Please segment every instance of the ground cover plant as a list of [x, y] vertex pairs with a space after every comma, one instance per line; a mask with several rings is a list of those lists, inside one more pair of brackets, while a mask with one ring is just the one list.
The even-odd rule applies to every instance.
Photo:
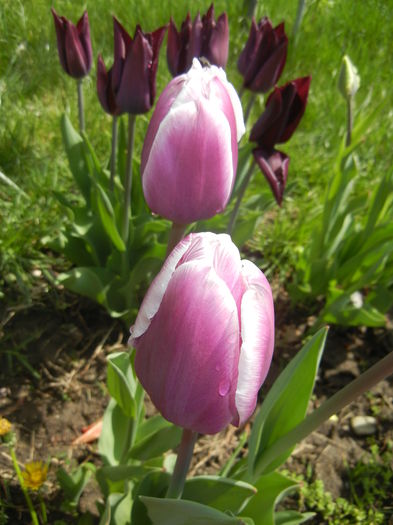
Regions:
[[[195, 63], [182, 85], [175, 79], [159, 99], [153, 114], [155, 72], [158, 98], [170, 78], [162, 56], [156, 72], [155, 67], [164, 29], [148, 34], [136, 31], [133, 42], [122, 25], [115, 21], [115, 84], [108, 83], [106, 64], [111, 64], [111, 28], [105, 29], [108, 5], [88, 6], [92, 33], [92, 48], [103, 54], [97, 65], [99, 99], [106, 112], [114, 116], [112, 130], [119, 124], [117, 155], [111, 155], [111, 122], [99, 108], [95, 92], [92, 53], [83, 43], [85, 55], [66, 55], [69, 45], [79, 46], [76, 34], [62, 43], [68, 22], [56, 13], [75, 19], [75, 6], [59, 2], [54, 13], [60, 59], [67, 74], [77, 80], [79, 106], [73, 79], [60, 75], [51, 24], [37, 32], [32, 23], [38, 10], [49, 19], [47, 4], [3, 6], [2, 20], [11, 45], [2, 51], [6, 66], [3, 82], [1, 181], [3, 222], [1, 262], [4, 303], [4, 362], [10, 375], [19, 368], [39, 382], [42, 367], [25, 352], [45, 331], [44, 327], [18, 343], [10, 327], [17, 310], [65, 288], [99, 302], [112, 317], [121, 317], [127, 326], [134, 320], [150, 282], [169, 253], [186, 232], [192, 232], [168, 258], [137, 317], [131, 341], [137, 349], [136, 363], [125, 350], [108, 355], [107, 389], [112, 398], [102, 422], [89, 430], [102, 430], [98, 448], [102, 464], [88, 462], [75, 469], [57, 468], [57, 480], [63, 491], [63, 512], [78, 520], [78, 501], [90, 478], [95, 477], [101, 491], [97, 506], [101, 523], [151, 522], [156, 523], [203, 519], [219, 523], [300, 522], [311, 519], [313, 509], [332, 522], [343, 512], [352, 513], [344, 505], [331, 512], [331, 502], [288, 509], [285, 505], [275, 510], [275, 502], [295, 484], [275, 469], [285, 461], [294, 445], [350, 400], [389, 373], [389, 357], [367, 372], [304, 419], [324, 344], [326, 332], [316, 329], [325, 322], [359, 326], [385, 326], [391, 302], [390, 191], [390, 151], [385, 151], [385, 137], [391, 129], [389, 98], [382, 83], [388, 31], [378, 26], [382, 38], [376, 51], [378, 75], [366, 59], [371, 46], [351, 48], [354, 7], [327, 2], [310, 2], [294, 24], [297, 6], [256, 6], [253, 2], [229, 6], [216, 2], [215, 12], [227, 11], [231, 35], [226, 77], [241, 91], [248, 131], [239, 148], [238, 177], [232, 178], [237, 161], [233, 148], [243, 133], [236, 100], [226, 79], [205, 61], [225, 67], [226, 18], [217, 18], [219, 39], [210, 44], [213, 11], [201, 3], [203, 60]], [[231, 455], [220, 465], [219, 476], [184, 479], [196, 433], [214, 433], [230, 422], [243, 424], [251, 414], [271, 359], [273, 334], [270, 286], [257, 266], [262, 267], [270, 279], [276, 278], [281, 293], [287, 285], [293, 299], [320, 318], [306, 318], [314, 337], [297, 328], [298, 334], [308, 335], [302, 350], [294, 357], [268, 392], [249, 434], [243, 432]], [[179, 150], [170, 157], [171, 144], [186, 143], [188, 119], [177, 137], [165, 142], [156, 125], [167, 117], [174, 93], [210, 72], [205, 85], [215, 85], [212, 110], [218, 103], [227, 122], [232, 154], [226, 162], [224, 135], [210, 151], [198, 135], [189, 142], [198, 153], [188, 173], [228, 173], [228, 164], [234, 168], [225, 186], [215, 178], [209, 192], [198, 201], [185, 192], [178, 202], [169, 197], [168, 183], [157, 192], [163, 167], [181, 165]], [[229, 309], [222, 314], [220, 303], [239, 302], [243, 346], [225, 344], [246, 357], [250, 344], [253, 352], [237, 366], [221, 348], [224, 335], [206, 341], [232, 370], [230, 383], [218, 364], [220, 404], [210, 408], [210, 419], [192, 405], [162, 398], [162, 388], [183, 393], [178, 399], [208, 399], [213, 377], [191, 390], [189, 382], [163, 373], [165, 366], [154, 367], [148, 353], [151, 346], [170, 352], [164, 361], [175, 364], [181, 338], [189, 349], [191, 362], [175, 365], [194, 369], [199, 350], [192, 350], [202, 336], [197, 327], [211, 322], [211, 334], [236, 314]], [[16, 437], [3, 418], [2, 432], [33, 522], [47, 522], [46, 504], [39, 489], [46, 480], [48, 462], [26, 462], [22, 473], [18, 466]], [[345, 118], [345, 101], [340, 101], [337, 84], [344, 51], [357, 66], [361, 87], [356, 99], [351, 145]], [[193, 285], [212, 283], [196, 271], [190, 283], [180, 270], [202, 262], [229, 287], [203, 301], [216, 306], [205, 318], [198, 305]], [[189, 6], [133, 6], [134, 23], [141, 22], [144, 31], [153, 31], [167, 22], [170, 13], [179, 28]], [[133, 85], [126, 67], [140, 51], [128, 51], [133, 46], [153, 54], [145, 88]], [[154, 403], [169, 421], [185, 428], [175, 466], [173, 454], [162, 454], [178, 445], [181, 431], [156, 414], [146, 419], [143, 391], [135, 376], [134, 368]], [[270, 34], [271, 62], [258, 64], [260, 76], [251, 68], [256, 33]], [[196, 332], [177, 326], [174, 339], [155, 330], [171, 324], [172, 308], [192, 317]], [[176, 50], [179, 45], [173, 23], [169, 26], [168, 61], [172, 76], [185, 72]], [[239, 254], [226, 237], [198, 232], [229, 232], [251, 261], [242, 262], [241, 292], [230, 281], [239, 279]], [[4, 484], [3, 522], [11, 511], [16, 513], [8, 483]], [[128, 29], [130, 5], [116, 5], [116, 14]], [[259, 22], [242, 54], [253, 8]], [[331, 41], [322, 45], [330, 23], [341, 47], [338, 53]], [[174, 179], [175, 196], [183, 170], [167, 169], [166, 180]], [[358, 522], [382, 519], [378, 508], [374, 514], [355, 514]], [[185, 295], [177, 304], [166, 299], [178, 285]], [[36, 79], [26, 73], [39, 59], [45, 63]], [[317, 33], [322, 52], [316, 57], [309, 51]], [[375, 30], [375, 17], [368, 17], [364, 40]], [[351, 88], [351, 66], [347, 59], [342, 70]], [[352, 475], [350, 482], [354, 503], [360, 506], [354, 491], [359, 479]], [[236, 403], [225, 406], [227, 396], [236, 386]], [[86, 41], [86, 14], [78, 26]], [[42, 126], [25, 118], [26, 107]], [[54, 304], [66, 312], [67, 306], [58, 297]], [[279, 23], [285, 17], [288, 41]], [[57, 121], [62, 112], [62, 143]], [[85, 109], [80, 101], [83, 76]], [[129, 113], [128, 130], [122, 112]], [[86, 512], [80, 520], [95, 520]], [[385, 508], [384, 494], [376, 499]], [[389, 465], [381, 470], [388, 480]], [[268, 14], [275, 23], [259, 18]], [[137, 103], [140, 92], [149, 93]], [[365, 485], [362, 497], [370, 498]], [[261, 371], [254, 378], [251, 367]], [[372, 9], [366, 2], [360, 9]], [[271, 83], [265, 78], [273, 71]]]

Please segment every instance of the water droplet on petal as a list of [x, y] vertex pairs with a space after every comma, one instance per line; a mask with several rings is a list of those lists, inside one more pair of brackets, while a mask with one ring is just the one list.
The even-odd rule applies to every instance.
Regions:
[[230, 383], [229, 379], [224, 379], [220, 382], [219, 387], [219, 394], [220, 396], [224, 396], [227, 395], [230, 389]]

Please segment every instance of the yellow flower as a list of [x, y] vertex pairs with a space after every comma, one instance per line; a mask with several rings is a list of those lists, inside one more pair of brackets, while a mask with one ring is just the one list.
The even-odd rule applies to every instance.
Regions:
[[46, 481], [47, 475], [48, 466], [41, 461], [33, 461], [25, 464], [25, 469], [22, 473], [23, 480], [27, 488], [34, 490], [38, 490], [42, 485]]
[[0, 416], [0, 436], [2, 436], [8, 434], [11, 430], [12, 426], [10, 422], [7, 419]]

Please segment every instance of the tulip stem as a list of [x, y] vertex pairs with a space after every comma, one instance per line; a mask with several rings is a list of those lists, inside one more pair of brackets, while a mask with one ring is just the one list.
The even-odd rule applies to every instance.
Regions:
[[295, 44], [296, 44], [298, 32], [304, 15], [306, 0], [298, 0], [297, 12], [295, 21], [292, 33], [292, 37]]
[[183, 239], [187, 226], [187, 224], [180, 224], [173, 222], [172, 225], [168, 241], [166, 253], [166, 257], [170, 254], [174, 247]]
[[112, 138], [111, 151], [110, 174], [110, 191], [114, 191], [114, 180], [116, 172], [116, 158], [117, 150], [118, 122], [118, 118], [114, 114], [112, 124]]
[[393, 350], [384, 358], [379, 361], [356, 379], [335, 394], [309, 415], [293, 429], [279, 439], [263, 453], [255, 467], [255, 473], [258, 475], [262, 474], [269, 465], [284, 452], [291, 448], [311, 433], [330, 417], [350, 403], [357, 397], [367, 391], [376, 384], [393, 373]]
[[77, 82], [78, 105], [78, 107], [79, 125], [80, 131], [82, 134], [85, 130], [84, 109], [83, 88], [82, 83], [82, 79], [78, 79]]
[[254, 93], [252, 93], [250, 97], [249, 101], [247, 105], [244, 117], [244, 121], [245, 125], [246, 125], [252, 108], [256, 99], [256, 94]]
[[231, 214], [227, 229], [227, 233], [231, 236], [238, 216], [240, 205], [245, 193], [247, 187], [250, 181], [255, 165], [255, 161], [253, 160], [240, 187], [236, 202]]
[[353, 96], [348, 96], [347, 99], [347, 126], [346, 143], [346, 147], [349, 147], [351, 144], [352, 135], [353, 123]]
[[165, 498], [180, 499], [183, 491], [187, 473], [191, 462], [194, 447], [197, 437], [197, 433], [191, 430], [183, 429], [182, 437], [173, 474], [171, 480], [171, 481]]
[[33, 525], [39, 525], [38, 517], [33, 505], [27, 489], [25, 485], [23, 477], [17, 460], [15, 450], [13, 444], [9, 448], [12, 461], [15, 472], [18, 478], [19, 483], [25, 498], [29, 510]]
[[128, 241], [129, 231], [129, 220], [131, 213], [131, 202], [132, 180], [132, 162], [134, 141], [135, 131], [135, 125], [136, 115], [129, 114], [128, 127], [128, 146], [126, 166], [125, 179], [124, 194], [123, 227], [122, 231], [123, 233], [123, 240], [126, 245]]

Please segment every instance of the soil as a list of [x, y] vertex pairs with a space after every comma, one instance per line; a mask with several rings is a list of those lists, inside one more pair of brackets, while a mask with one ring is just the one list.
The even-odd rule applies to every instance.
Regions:
[[[128, 334], [120, 322], [110, 318], [103, 309], [86, 299], [74, 296], [63, 290], [51, 290], [36, 294], [33, 304], [13, 306], [3, 305], [0, 315], [0, 415], [10, 420], [17, 435], [17, 457], [21, 465], [30, 460], [50, 461], [50, 467], [43, 494], [48, 511], [48, 523], [54, 523], [58, 518], [67, 523], [75, 523], [75, 518], [59, 509], [62, 498], [56, 478], [56, 471], [60, 465], [66, 468], [88, 461], [100, 464], [95, 444], [72, 446], [72, 441], [81, 434], [83, 429], [101, 417], [108, 402], [106, 390], [106, 357], [110, 352], [124, 350]], [[382, 450], [393, 440], [393, 381], [389, 378], [347, 407], [299, 444], [285, 466], [289, 471], [304, 475], [312, 469], [314, 477], [322, 480], [333, 497], [348, 497], [347, 468], [368, 456], [371, 441]], [[388, 329], [342, 329], [331, 327], [310, 409], [317, 407], [325, 399], [355, 378], [389, 351], [393, 341], [392, 331]], [[274, 360], [267, 380], [262, 390], [262, 397], [283, 368], [302, 346], [302, 341], [314, 321], [306, 311], [291, 309], [288, 297], [282, 289], [276, 293], [276, 342]], [[190, 474], [213, 473], [218, 471], [236, 447], [242, 430], [229, 427], [218, 435], [199, 437]], [[20, 492], [7, 447], [0, 446], [0, 497], [11, 524], [30, 522], [23, 496]], [[374, 415], [377, 419], [376, 433], [370, 437], [357, 437], [351, 429], [350, 422], [354, 415]], [[95, 502], [101, 496], [98, 488], [92, 482], [80, 500], [80, 509], [97, 515]]]

